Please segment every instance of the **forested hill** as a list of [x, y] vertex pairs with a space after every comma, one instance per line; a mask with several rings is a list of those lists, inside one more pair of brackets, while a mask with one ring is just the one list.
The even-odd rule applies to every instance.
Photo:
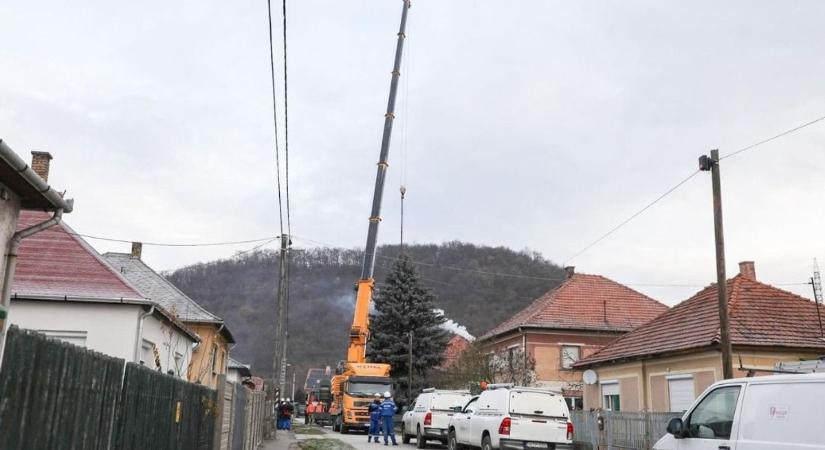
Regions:
[[[485, 247], [456, 241], [439, 245], [405, 245], [404, 250], [414, 261], [427, 286], [436, 294], [438, 307], [444, 309], [448, 318], [466, 326], [471, 334], [478, 335], [496, 325], [557, 284], [564, 271], [535, 252], [519, 252], [501, 247]], [[300, 388], [306, 368], [333, 365], [345, 356], [348, 334], [354, 308], [354, 283], [359, 276], [363, 251], [335, 248], [292, 249], [290, 262], [289, 357], [299, 368], [297, 375]], [[275, 317], [274, 310], [279, 255], [273, 251], [263, 251], [217, 261], [184, 267], [166, 275], [174, 284], [206, 308], [224, 318], [238, 343], [232, 352], [234, 358], [253, 365], [253, 372], [268, 376], [271, 366]], [[379, 247], [376, 269], [379, 290], [385, 273], [398, 253], [398, 246]], [[501, 276], [492, 273], [514, 274], [519, 276]]]

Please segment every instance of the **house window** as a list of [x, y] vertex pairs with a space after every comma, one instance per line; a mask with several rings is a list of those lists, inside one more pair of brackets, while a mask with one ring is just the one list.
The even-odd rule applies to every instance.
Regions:
[[518, 347], [512, 347], [508, 348], [508, 367], [512, 370], [515, 366], [515, 362], [516, 360]]
[[567, 369], [572, 369], [573, 365], [580, 359], [581, 350], [579, 346], [565, 345], [561, 347], [561, 362], [562, 368]]
[[179, 352], [175, 352], [174, 359], [176, 371], [176, 374], [181, 374], [183, 371], [183, 364], [184, 356], [183, 354]]
[[583, 397], [565, 397], [564, 399], [567, 404], [569, 411], [579, 410], [583, 410]]
[[670, 412], [681, 412], [687, 410], [691, 405], [695, 399], [693, 375], [668, 376], [668, 388]]
[[153, 348], [155, 344], [145, 339], [143, 339], [141, 347], [141, 351], [140, 364], [151, 368], [155, 368], [155, 361]]
[[610, 382], [608, 383], [602, 383], [601, 387], [602, 391], [603, 405], [603, 409], [614, 411], [620, 411], [620, 401], [619, 386], [618, 382]]
[[214, 343], [212, 347], [211, 358], [211, 365], [213, 375], [218, 373], [217, 368], [218, 370], [218, 346]]
[[83, 347], [85, 347], [88, 333], [85, 331], [54, 330], [53, 330], [37, 330], [41, 333], [47, 336], [64, 342]]

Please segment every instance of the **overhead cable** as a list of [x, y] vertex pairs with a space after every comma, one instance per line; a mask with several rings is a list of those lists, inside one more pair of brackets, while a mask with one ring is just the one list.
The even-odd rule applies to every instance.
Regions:
[[70, 235], [96, 240], [112, 242], [126, 243], [139, 242], [145, 246], [174, 247], [200, 247], [223, 246], [256, 243], [267, 241], [271, 242], [280, 238], [280, 236], [273, 236], [255, 239], [251, 239], [234, 241], [212, 242], [192, 243], [173, 243], [147, 242], [136, 240], [103, 237], [78, 233], [73, 233], [69, 232]]
[[283, 223], [282, 191], [280, 177], [280, 156], [277, 113], [277, 108], [274, 63], [274, 50], [272, 28], [271, 0], [267, 0], [268, 16], [268, 24], [270, 69], [272, 96], [273, 110], [274, 136], [276, 167], [276, 176], [278, 195], [279, 223], [280, 229], [280, 234], [283, 235], [284, 228]]
[[815, 119], [778, 134], [742, 148], [719, 158], [720, 161], [752, 149], [795, 132], [824, 120], [825, 120], [825, 114]]
[[288, 82], [287, 59], [287, 17], [286, 0], [282, 0], [282, 7], [283, 29], [283, 69], [284, 91], [284, 138], [285, 160], [285, 186], [286, 206], [287, 228], [287, 233], [291, 234], [290, 190], [289, 169], [289, 132], [288, 109]]
[[699, 173], [698, 169], [689, 175], [670, 188], [639, 210], [634, 213], [626, 219], [618, 224], [602, 235], [569, 257], [564, 260], [563, 265], [565, 265], [571, 260], [579, 256], [605, 239], [634, 219], [686, 183]]

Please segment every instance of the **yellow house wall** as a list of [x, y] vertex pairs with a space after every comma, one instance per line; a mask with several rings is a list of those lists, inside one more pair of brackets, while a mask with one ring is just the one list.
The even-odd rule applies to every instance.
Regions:
[[[585, 386], [584, 399], [584, 409], [597, 409], [603, 407], [599, 384], [605, 381], [618, 381], [620, 385], [620, 398], [622, 410], [635, 411], [645, 410], [661, 412], [670, 410], [667, 386], [667, 376], [686, 374], [694, 375], [694, 393], [697, 397], [711, 384], [722, 379], [722, 366], [720, 353], [715, 350], [685, 355], [599, 367], [593, 370], [597, 371], [599, 383], [593, 385]], [[816, 354], [798, 352], [742, 351], [734, 350], [734, 377], [746, 377], [747, 371], [738, 370], [740, 355], [743, 367], [750, 368], [770, 369], [779, 361], [796, 361], [816, 358]], [[756, 372], [757, 376], [771, 375], [771, 372]], [[637, 383], [631, 390], [631, 382]]]
[[[187, 326], [193, 330], [201, 337], [202, 341], [193, 353], [191, 362], [188, 372], [188, 379], [190, 382], [197, 383], [213, 388], [217, 388], [218, 375], [226, 373], [228, 360], [229, 347], [228, 343], [222, 335], [218, 332], [220, 325], [214, 324], [192, 323], [187, 323]], [[214, 352], [216, 359], [214, 372], [212, 365], [212, 356]]]

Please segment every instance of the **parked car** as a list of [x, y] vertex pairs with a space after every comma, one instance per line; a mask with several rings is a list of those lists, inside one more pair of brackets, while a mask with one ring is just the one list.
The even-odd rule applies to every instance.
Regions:
[[484, 450], [573, 450], [573, 428], [568, 407], [561, 394], [551, 390], [496, 384], [492, 384], [478, 396], [471, 399], [463, 409], [452, 416], [448, 428], [448, 450], [460, 450], [466, 447], [480, 448]]
[[654, 450], [800, 450], [825, 450], [825, 437], [823, 433], [822, 406], [825, 399], [825, 373], [816, 374], [782, 375], [726, 380], [713, 384], [697, 399], [681, 418], [672, 419], [667, 428], [668, 433], [654, 445]]
[[468, 401], [472, 397], [469, 391], [441, 390], [430, 388], [423, 390], [412, 406], [403, 416], [401, 433], [403, 443], [409, 443], [412, 437], [416, 437], [416, 444], [418, 448], [425, 448], [427, 440], [435, 440], [447, 445], [447, 433], [450, 418], [456, 413], [457, 408], [461, 409]]

